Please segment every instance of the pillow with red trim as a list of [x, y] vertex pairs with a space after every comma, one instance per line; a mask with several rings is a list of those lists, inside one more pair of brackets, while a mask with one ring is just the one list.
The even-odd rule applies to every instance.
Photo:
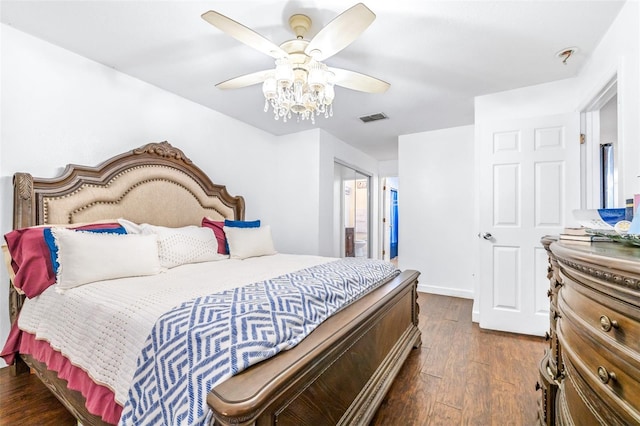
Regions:
[[229, 254], [229, 247], [224, 229], [224, 226], [236, 228], [255, 228], [260, 227], [262, 221], [258, 220], [250, 221], [230, 220], [226, 219], [223, 221], [215, 221], [205, 216], [202, 221], [202, 226], [212, 228], [218, 242], [218, 253], [223, 254]]
[[223, 221], [215, 221], [207, 217], [203, 217], [201, 225], [202, 227], [206, 227], [212, 229], [216, 238], [218, 245], [217, 249], [219, 254], [225, 254], [225, 255], [229, 253], [227, 248], [226, 237], [223, 229], [225, 222]]
[[[18, 229], [11, 231], [4, 236], [11, 259], [11, 267], [15, 274], [13, 281], [14, 287], [30, 298], [37, 296], [56, 282], [56, 275], [53, 264], [53, 256], [45, 239], [45, 229], [51, 228], [41, 226]], [[93, 231], [97, 229], [112, 229], [123, 228], [117, 223], [101, 223], [99, 224], [91, 224], [73, 227], [72, 229]]]

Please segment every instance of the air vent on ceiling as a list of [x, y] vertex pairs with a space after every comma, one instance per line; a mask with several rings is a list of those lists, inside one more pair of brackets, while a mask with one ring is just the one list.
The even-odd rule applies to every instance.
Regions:
[[383, 113], [377, 113], [369, 115], [360, 117], [360, 120], [366, 123], [379, 120], [387, 119], [388, 117]]

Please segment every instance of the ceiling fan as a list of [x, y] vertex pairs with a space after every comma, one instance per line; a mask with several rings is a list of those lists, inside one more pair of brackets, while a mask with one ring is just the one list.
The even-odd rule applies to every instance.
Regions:
[[263, 93], [265, 97], [265, 111], [272, 105], [275, 117], [291, 118], [291, 112], [298, 114], [298, 118], [307, 119], [324, 112], [325, 117], [332, 114], [332, 103], [334, 95], [333, 84], [354, 90], [370, 93], [383, 93], [391, 86], [385, 81], [357, 72], [328, 66], [321, 62], [336, 54], [354, 41], [375, 19], [375, 14], [362, 3], [358, 3], [335, 18], [323, 28], [310, 40], [303, 39], [311, 26], [311, 20], [307, 15], [297, 14], [290, 17], [289, 24], [297, 39], [285, 41], [278, 46], [258, 33], [224, 15], [212, 10], [201, 15], [204, 20], [243, 43], [277, 60], [275, 69], [264, 70], [236, 77], [217, 84], [219, 89], [233, 89], [263, 83]]

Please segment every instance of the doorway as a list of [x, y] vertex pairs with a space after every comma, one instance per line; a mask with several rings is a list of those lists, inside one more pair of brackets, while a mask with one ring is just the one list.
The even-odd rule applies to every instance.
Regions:
[[398, 238], [399, 222], [399, 216], [398, 211], [399, 207], [398, 186], [398, 177], [383, 177], [380, 182], [382, 205], [381, 216], [382, 253], [383, 260], [389, 261], [397, 265], [398, 264], [399, 244]]
[[390, 255], [391, 261], [397, 261], [398, 251], [398, 193], [397, 189], [390, 188], [390, 193], [391, 206], [390, 211]]
[[606, 83], [593, 99], [589, 100], [586, 107], [582, 109], [580, 117], [581, 135], [581, 209], [590, 209], [624, 207], [624, 201], [618, 185], [618, 178], [621, 174], [620, 161], [622, 153], [618, 141], [618, 131], [620, 114], [618, 110], [617, 79], [617, 74]]
[[340, 231], [340, 257], [359, 257], [366, 258], [370, 257], [370, 246], [369, 242], [370, 228], [370, 176], [347, 165], [336, 161], [334, 165], [334, 177], [336, 181], [335, 187], [338, 192], [339, 206], [340, 211], [338, 224]]

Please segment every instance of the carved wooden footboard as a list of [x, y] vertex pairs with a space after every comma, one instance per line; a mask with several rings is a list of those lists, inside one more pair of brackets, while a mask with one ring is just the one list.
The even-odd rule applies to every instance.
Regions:
[[229, 379], [212, 390], [207, 399], [214, 412], [217, 424], [230, 425], [291, 425], [368, 424], [412, 348], [418, 347], [422, 340], [417, 326], [418, 310], [416, 288], [418, 271], [405, 271], [398, 277], [327, 320], [295, 348], [263, 362]]

